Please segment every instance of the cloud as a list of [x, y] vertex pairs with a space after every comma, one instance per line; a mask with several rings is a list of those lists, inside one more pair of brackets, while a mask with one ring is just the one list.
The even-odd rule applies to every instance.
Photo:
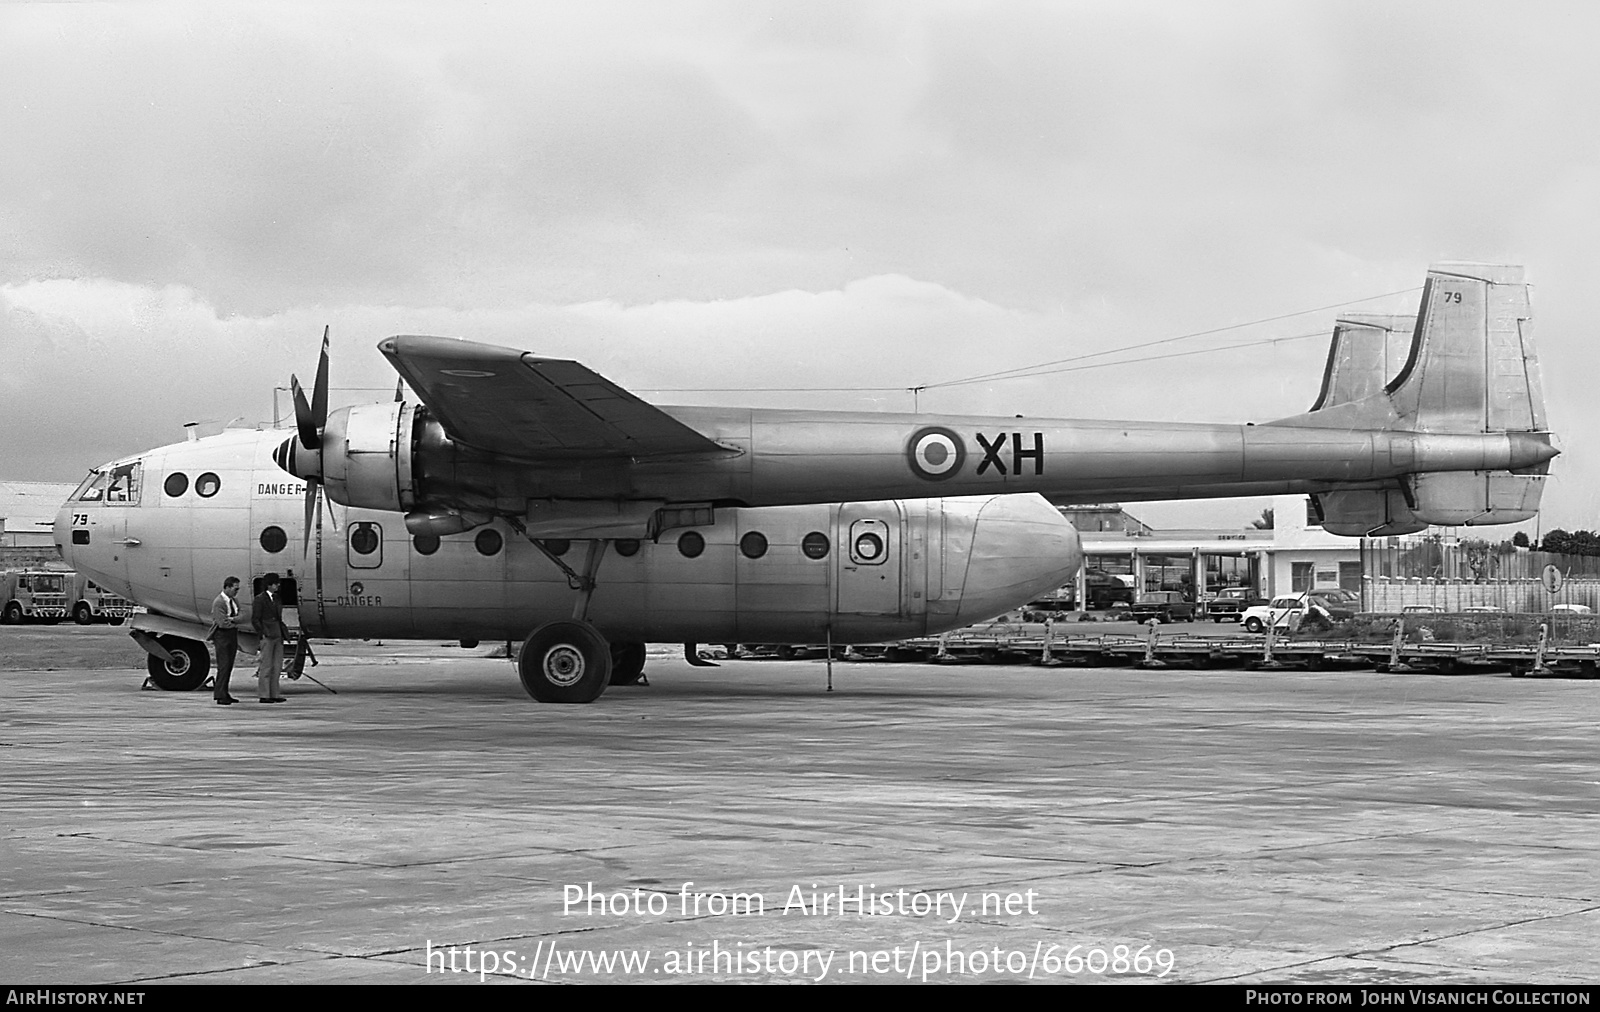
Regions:
[[[1075, 355], [1412, 287], [1432, 259], [1526, 262], [1535, 281], [1553, 422], [1572, 437], [1551, 496], [1578, 514], [1600, 489], [1581, 436], [1600, 421], [1581, 379], [1600, 368], [1583, 298], [1600, 258], [1588, 224], [1597, 205], [1599, 70], [1589, 57], [1600, 14], [1577, 5], [1520, 5], [1515, 12], [1462, 4], [948, 4], [177, 5], [0, 5], [0, 132], [14, 156], [0, 162], [0, 338], [27, 353], [4, 389], [92, 390], [121, 405], [115, 424], [77, 449], [100, 456], [108, 433], [160, 442], [186, 414], [269, 413], [265, 387], [313, 364], [317, 330], [332, 320], [347, 375], [378, 388], [392, 381], [370, 346], [387, 333], [428, 331], [561, 349], [639, 387], [816, 385], [906, 387]], [[930, 408], [1025, 414], [1266, 418], [1302, 409], [1314, 394], [1322, 342], [1309, 339], [1128, 367], [928, 391]], [[805, 396], [851, 407], [903, 408], [910, 397], [891, 391]], [[1240, 340], [1324, 331], [1327, 316], [1240, 332]], [[64, 347], [91, 363], [116, 362], [115, 375], [66, 374], [53, 355]], [[190, 374], [220, 357], [252, 375]], [[1407, 311], [1406, 297], [1367, 309]]]

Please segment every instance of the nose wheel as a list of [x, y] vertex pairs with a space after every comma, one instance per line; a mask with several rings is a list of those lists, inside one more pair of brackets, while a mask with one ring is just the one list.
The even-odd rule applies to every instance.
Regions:
[[537, 701], [552, 703], [589, 703], [598, 698], [609, 684], [612, 668], [612, 649], [604, 637], [586, 621], [563, 620], [545, 624], [537, 629], [525, 640], [518, 662], [519, 677], [526, 691]]
[[170, 653], [171, 660], [165, 660], [152, 654], [147, 657], [147, 668], [149, 679], [157, 688], [168, 691], [192, 691], [203, 684], [210, 669], [210, 658], [208, 648], [201, 642], [169, 636], [160, 636], [157, 641]]

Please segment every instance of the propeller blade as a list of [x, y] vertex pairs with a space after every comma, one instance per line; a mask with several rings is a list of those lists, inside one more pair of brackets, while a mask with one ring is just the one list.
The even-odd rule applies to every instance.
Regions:
[[326, 426], [327, 421], [329, 353], [329, 328], [326, 324], [311, 403], [311, 412], [314, 424], [319, 436]]
[[303, 390], [296, 376], [291, 375], [291, 384], [299, 442], [309, 450], [319, 449], [321, 445], [321, 427], [316, 425], [312, 417], [312, 409], [307, 401]]
[[314, 514], [319, 503], [318, 494], [320, 483], [309, 478], [306, 482], [305, 517], [303, 551], [303, 556], [309, 557], [309, 542], [311, 537]]

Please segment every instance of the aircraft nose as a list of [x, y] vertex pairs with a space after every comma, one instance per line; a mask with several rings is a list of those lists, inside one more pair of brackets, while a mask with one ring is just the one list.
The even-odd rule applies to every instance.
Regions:
[[1010, 610], [1069, 582], [1076, 574], [1083, 557], [1077, 532], [1058, 510], [1039, 495], [997, 495], [983, 506], [977, 517], [968, 568], [957, 617], [967, 623], [978, 622]]
[[71, 537], [73, 504], [69, 501], [59, 509], [52, 528], [53, 540], [63, 561], [76, 568], [73, 558], [74, 551]]

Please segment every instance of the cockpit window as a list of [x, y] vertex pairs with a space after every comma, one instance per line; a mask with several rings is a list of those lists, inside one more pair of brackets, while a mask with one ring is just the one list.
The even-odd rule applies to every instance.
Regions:
[[110, 467], [92, 474], [80, 488], [75, 497], [78, 501], [97, 502], [118, 505], [138, 505], [142, 486], [142, 466], [136, 461]]

